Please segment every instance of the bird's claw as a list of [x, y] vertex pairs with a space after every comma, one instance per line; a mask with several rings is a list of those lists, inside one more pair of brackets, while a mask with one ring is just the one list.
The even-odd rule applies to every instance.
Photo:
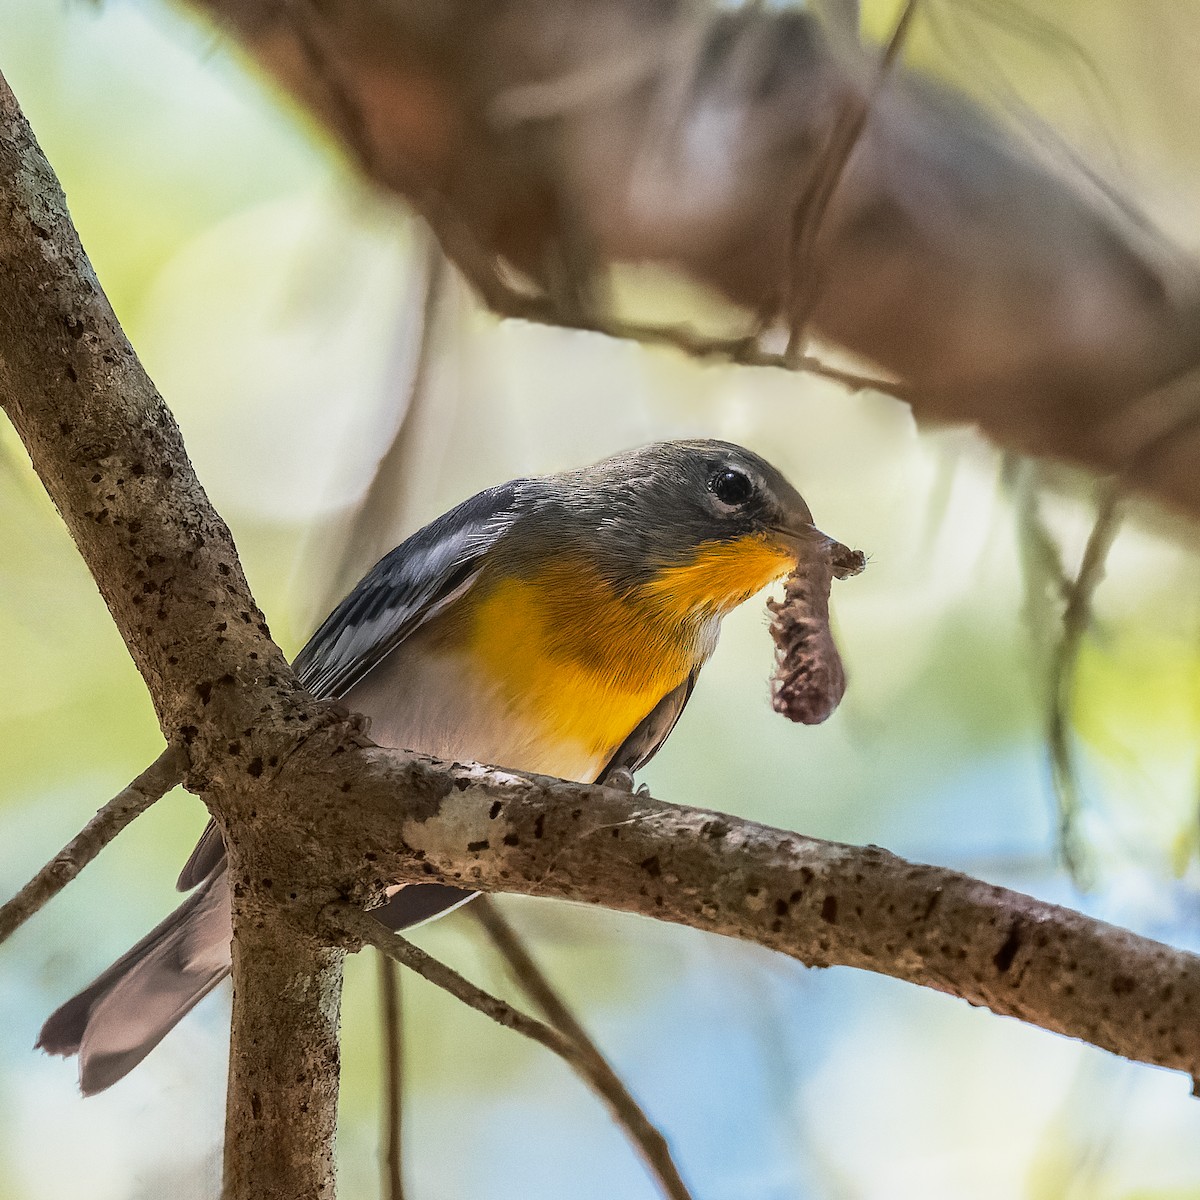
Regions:
[[604, 781], [605, 785], [639, 797], [650, 796], [648, 785], [642, 784], [635, 787], [634, 774], [626, 768], [615, 768], [608, 775]]

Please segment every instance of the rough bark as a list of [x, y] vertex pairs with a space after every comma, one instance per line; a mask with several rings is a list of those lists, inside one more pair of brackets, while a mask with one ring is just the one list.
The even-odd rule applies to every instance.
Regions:
[[230, 1200], [253, 1197], [265, 1200], [333, 1200], [336, 1194], [334, 1154], [340, 1058], [338, 1041], [343, 951], [323, 945], [310, 931], [249, 911], [235, 897], [234, 992], [230, 1076], [227, 1101], [224, 1194]]
[[[167, 740], [188, 743], [203, 724], [210, 705], [240, 693], [237, 682], [279, 691], [274, 703], [290, 701], [285, 660], [267, 637], [267, 627], [250, 594], [228, 529], [212, 508], [188, 460], [178, 428], [122, 332], [74, 230], [60, 187], [6, 85], [0, 88], [0, 257], [4, 272], [0, 298], [0, 402], [25, 443], [34, 466], [72, 534], [149, 689]], [[248, 705], [240, 715], [248, 724], [254, 713]]]
[[[749, 4], [736, 11], [676, 0], [454, 0], [432, 6], [412, 0], [188, 0], [223, 28], [324, 126], [375, 184], [405, 198], [428, 218], [450, 256], [497, 311], [576, 326], [616, 329], [605, 313], [606, 269], [617, 262], [653, 262], [688, 275], [745, 310], [746, 325], [804, 326], [895, 376], [918, 416], [977, 423], [1003, 446], [1068, 459], [1102, 472], [1125, 471], [1137, 449], [1175, 431], [1136, 472], [1136, 486], [1200, 516], [1200, 437], [1195, 420], [1200, 339], [1200, 273], [1195, 262], [1152, 235], [1130, 209], [1063, 162], [1049, 162], [961, 94], [896, 65], [877, 90], [877, 55], [804, 11]], [[805, 207], [849, 113], [870, 110], [813, 228]], [[724, 347], [732, 358], [763, 360], [737, 343]]]
[[[11, 419], [88, 566], [147, 685], [166, 736], [187, 746], [192, 768], [189, 779], [227, 831], [238, 890], [252, 896], [263, 890], [256, 852], [270, 833], [272, 804], [287, 794], [268, 788], [263, 778], [303, 741], [304, 731], [328, 719], [296, 682], [250, 595], [229, 531], [212, 508], [187, 458], [177, 426], [119, 327], [70, 221], [60, 188], [5, 82], [0, 81], [0, 406]], [[245, 935], [277, 954], [238, 955], [234, 1027], [256, 1037], [253, 1054], [232, 1046], [226, 1168], [230, 1199], [330, 1195], [328, 1163], [336, 1114], [336, 1072], [300, 1080], [294, 1067], [298, 1048], [320, 1028], [316, 1003], [335, 991], [341, 958], [329, 952], [298, 953], [288, 966], [286, 945], [295, 932], [283, 911], [268, 902], [254, 909], [257, 926]], [[266, 1079], [273, 1079], [275, 1112], [308, 1106], [307, 1121], [288, 1119], [270, 1129], [272, 1159], [294, 1166], [283, 1192], [240, 1184], [261, 1179], [255, 1163], [267, 1155], [264, 1139], [246, 1135], [244, 1121]], [[295, 1003], [287, 1004], [279, 987], [290, 979]], [[263, 1007], [277, 994], [273, 1018], [265, 1021]], [[298, 1168], [306, 1161], [310, 1175], [303, 1181]]]
[[[347, 850], [362, 884], [415, 874], [486, 890], [558, 897], [645, 915], [757, 943], [814, 966], [852, 966], [904, 979], [1123, 1055], [1200, 1077], [1200, 957], [1080, 914], [940, 867], [909, 863], [876, 846], [858, 847], [818, 840], [710, 811], [676, 806], [610, 789], [515, 774], [473, 764], [442, 764], [370, 748], [353, 765], [354, 812], [320, 848], [331, 873]], [[320, 826], [333, 832], [334, 814], [320, 814]], [[400, 809], [396, 796], [417, 797]]]

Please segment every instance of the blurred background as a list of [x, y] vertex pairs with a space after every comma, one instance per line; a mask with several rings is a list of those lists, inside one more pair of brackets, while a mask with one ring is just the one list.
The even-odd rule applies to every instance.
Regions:
[[[769, 710], [770, 641], [761, 602], [735, 613], [677, 731], [645, 775], [655, 795], [961, 869], [1199, 949], [1200, 562], [1188, 532], [1136, 512], [1118, 534], [1079, 657], [1070, 703], [1082, 865], [1075, 881], [1063, 869], [1046, 743], [1048, 663], [1058, 634], [1046, 545], [1074, 572], [1095, 511], [1087, 481], [1006, 460], [967, 430], [922, 430], [897, 401], [782, 372], [698, 364], [674, 352], [492, 318], [480, 310], [408, 214], [361, 186], [342, 160], [208, 28], [152, 0], [0, 0], [0, 63], [61, 179], [83, 240], [130, 337], [175, 413], [204, 484], [234, 533], [253, 588], [279, 642], [294, 654], [331, 603], [382, 549], [477, 488], [518, 474], [563, 469], [654, 438], [702, 435], [735, 439], [771, 457], [802, 489], [822, 529], [870, 555], [865, 575], [836, 586], [833, 608], [852, 682], [841, 710], [822, 728], [794, 728]], [[1200, 1106], [1186, 1081], [887, 979], [837, 969], [816, 972], [762, 950], [631, 917], [514, 897], [503, 906], [669, 1139], [698, 1200], [928, 1197], [1160, 1200], [1200, 1197]], [[174, 878], [206, 818], [197, 799], [178, 791], [155, 807], [2, 950], [0, 968], [0, 1200], [196, 1200], [217, 1195], [229, 1000], [220, 988], [129, 1079], [91, 1101], [78, 1098], [73, 1065], [31, 1051], [41, 1020], [175, 905]], [[0, 427], [0, 894], [9, 895], [160, 749], [147, 696], [96, 591], [8, 426]], [[1200, 44], [1200, 4], [1061, 1], [1041, 6], [943, 0], [914, 32], [914, 58], [1047, 136], [1061, 137], [1126, 188], [1180, 241], [1193, 244], [1200, 148], [1194, 63]], [[411, 1200], [647, 1200], [658, 1192], [597, 1102], [555, 1059], [405, 976], [407, 1170]], [[339, 1171], [346, 1200], [378, 1195], [380, 1037], [373, 962], [348, 965]], [[419, 943], [489, 988], [515, 992], [465, 911], [420, 930]], [[658, 317], [702, 313], [710, 302], [655, 272], [626, 271], [617, 284], [628, 304]], [[896, 5], [865, 4], [864, 27], [884, 34]]]

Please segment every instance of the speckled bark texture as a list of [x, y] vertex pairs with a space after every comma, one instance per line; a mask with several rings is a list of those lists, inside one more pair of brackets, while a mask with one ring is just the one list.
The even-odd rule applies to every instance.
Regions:
[[[78, 545], [146, 682], [166, 736], [186, 747], [193, 767], [189, 779], [222, 822], [238, 826], [230, 842], [235, 869], [256, 858], [256, 828], [268, 828], [271, 795], [259, 781], [312, 727], [328, 727], [328, 718], [298, 686], [248, 590], [229, 531], [212, 508], [187, 458], [177, 426], [120, 329], [69, 220], [62, 193], [7, 85], [0, 79], [0, 405], [21, 435], [36, 469]], [[238, 916], [253, 915], [255, 944], [275, 943], [276, 956], [239, 955], [234, 1026], [256, 1034], [252, 1052], [233, 1046], [226, 1165], [230, 1200], [282, 1200], [333, 1194], [329, 1164], [336, 1111], [336, 1039], [315, 1005], [335, 1014], [340, 956], [286, 952], [294, 930], [274, 906], [247, 899], [237, 905]], [[270, 1109], [289, 1118], [269, 1127], [255, 1115], [266, 1079], [274, 1080]], [[298, 1072], [297, 1056], [313, 1054], [324, 1069]], [[237, 817], [262, 812], [263, 822], [244, 833]], [[304, 1043], [326, 1029], [326, 1042]]]
[[6, 87], [0, 94], [0, 249], [4, 283], [0, 295], [0, 402], [25, 442], [34, 465], [74, 537], [151, 692], [166, 736], [187, 741], [190, 728], [202, 724], [204, 707], [235, 678], [260, 686], [285, 663], [266, 637], [267, 627], [247, 588], [230, 533], [209, 503], [188, 459], [177, 427], [123, 334], [73, 229], [59, 185]]
[[[381, 880], [396, 875], [437, 878], [489, 890], [562, 897], [655, 917], [759, 943], [814, 966], [853, 966], [908, 980], [1132, 1058], [1200, 1076], [1200, 957], [1075, 912], [938, 867], [910, 863], [876, 847], [857, 847], [821, 841], [713, 812], [670, 805], [608, 789], [523, 777], [479, 766], [402, 762], [388, 751], [366, 752], [367, 769], [356, 781], [355, 831], [346, 831]], [[388, 796], [423, 796], [401, 817]]]
[[[238, 935], [234, 943], [234, 1004], [228, 1108], [239, 1117], [227, 1123], [224, 1190], [225, 1197], [299, 1197], [330, 1200], [337, 1194], [334, 1155], [340, 1062], [338, 1037], [343, 951], [323, 946], [300, 928], [239, 913]], [[294, 1127], [303, 1131], [300, 1137], [290, 1135]]]
[[354, 716], [316, 703], [298, 687], [247, 590], [230, 536], [191, 471], [177, 428], [115, 321], [75, 235], [56, 182], [6, 86], [0, 80], [0, 399], [73, 535], [146, 681], [166, 734], [187, 746], [189, 786], [200, 792], [226, 833], [235, 916], [235, 996], [226, 1146], [226, 1200], [286, 1200], [333, 1196], [332, 1158], [337, 1086], [337, 1014], [341, 950], [318, 942], [330, 904], [377, 902], [387, 882], [432, 878], [600, 904], [760, 943], [811, 964], [862, 967], [928, 986], [1139, 1060], [1200, 1074], [1200, 958], [952, 872], [905, 863], [882, 850], [825, 843], [711, 812], [676, 807], [623, 792], [416, 758], [370, 746]]

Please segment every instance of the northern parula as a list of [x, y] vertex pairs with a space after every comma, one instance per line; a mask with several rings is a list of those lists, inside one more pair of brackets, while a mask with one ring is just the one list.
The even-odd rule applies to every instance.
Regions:
[[[727, 442], [699, 440], [655, 444], [572, 472], [512, 481], [479, 493], [432, 522], [385, 556], [332, 612], [294, 661], [297, 676], [316, 697], [336, 699], [370, 717], [375, 742], [448, 760], [471, 760], [586, 782], [625, 780], [657, 752], [680, 716], [727, 613], [791, 569], [805, 545], [821, 539], [805, 501], [780, 473], [757, 455]], [[52, 1054], [80, 1054], [80, 1089], [87, 1095], [108, 1087], [135, 1066], [190, 1009], [230, 971], [231, 921], [224, 848], [211, 824], [179, 877], [179, 888], [194, 890], [177, 910], [83, 991], [48, 1018], [38, 1044]], [[470, 898], [471, 893], [440, 883], [402, 886], [376, 915], [394, 930], [409, 927]]]

